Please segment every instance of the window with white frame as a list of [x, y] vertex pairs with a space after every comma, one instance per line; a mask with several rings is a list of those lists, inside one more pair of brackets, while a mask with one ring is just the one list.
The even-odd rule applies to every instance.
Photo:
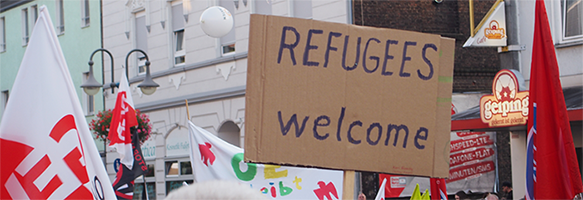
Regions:
[[34, 24], [35, 24], [37, 20], [38, 16], [38, 6], [36, 5], [32, 5], [30, 9], [31, 14], [32, 18], [33, 25]]
[[183, 185], [183, 181], [189, 184], [193, 183], [192, 169], [191, 162], [185, 159], [179, 159], [172, 161], [165, 161], [166, 185], [166, 194], [170, 193], [171, 191], [180, 187]]
[[173, 36], [174, 58], [174, 64], [175, 66], [179, 65], [183, 65], [185, 62], [185, 53], [184, 44], [185, 40], [184, 35], [184, 26], [183, 9], [182, 4], [175, 4], [177, 5], [172, 5], [172, 24]]
[[293, 8], [293, 17], [299, 18], [310, 19], [312, 18], [312, 4], [311, 0], [299, 0], [297, 1], [291, 1]]
[[583, 4], [582, 0], [561, 0], [561, 5], [562, 33], [563, 41], [579, 40], [583, 39]]
[[[235, 47], [236, 37], [234, 28], [232, 28], [231, 31], [224, 36], [220, 38], [221, 50], [221, 54], [223, 55], [233, 53], [235, 52]], [[234, 4], [232, 0], [220, 0], [218, 4], [226, 9], [234, 16], [235, 11], [234, 6]], [[233, 17], [233, 21], [235, 21], [235, 17]]]
[[[88, 95], [84, 93], [83, 92], [83, 97], [85, 104], [84, 109], [86, 117], [87, 116], [94, 115], [95, 107], [94, 96], [92, 95]], [[84, 82], [89, 79], [89, 72], [83, 72]]]
[[82, 27], [86, 27], [90, 25], [90, 15], [89, 0], [81, 0], [81, 25]]
[[[141, 13], [136, 13], [135, 22], [135, 36], [136, 48], [139, 49], [143, 50], [145, 52], [149, 51], [148, 50], [147, 37], [148, 32], [147, 32], [145, 16], [145, 12], [139, 12]], [[136, 54], [138, 66], [137, 71], [138, 74], [145, 74], [146, 70], [146, 65], [145, 67], [146, 58], [144, 54], [138, 53], [140, 54]]]
[[57, 12], [56, 28], [57, 34], [64, 34], [65, 29], [64, 16], [64, 9], [63, 0], [56, 0], [56, 14]]
[[27, 44], [29, 40], [29, 25], [28, 12], [28, 8], [23, 8], [21, 11], [22, 35], [22, 46], [27, 45]]
[[8, 90], [4, 90], [3, 92], [2, 90], [2, 97], [1, 101], [3, 102], [1, 102], [2, 110], [5, 110], [9, 97], [9, 92]]
[[5, 17], [0, 17], [0, 52], [5, 52], [6, 50], [6, 45], [5, 28]]
[[259, 14], [267, 15], [271, 15], [272, 13], [272, 2], [274, 1], [266, 0], [254, 0], [253, 3], [254, 9], [254, 13]]

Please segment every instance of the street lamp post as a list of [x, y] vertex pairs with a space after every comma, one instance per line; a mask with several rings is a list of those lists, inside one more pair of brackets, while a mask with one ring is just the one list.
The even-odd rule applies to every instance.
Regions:
[[[104, 86], [96, 80], [93, 73], [93, 66], [94, 62], [92, 60], [93, 56], [98, 52], [106, 52], [110, 56], [111, 62], [111, 78], [112, 82], [109, 84], [112, 90], [112, 93], [114, 93], [114, 87], [119, 85], [115, 83], [114, 74], [114, 60], [112, 54], [107, 50], [103, 48], [99, 48], [92, 53], [88, 62], [89, 66], [89, 77], [81, 86], [84, 90], [85, 93], [92, 96], [98, 93], [99, 89]], [[143, 82], [139, 86], [143, 94], [150, 95], [154, 93], [159, 85], [152, 80], [149, 67], [150, 63], [149, 59], [147, 55], [143, 50], [137, 49], [133, 49], [127, 54], [125, 62], [126, 78], [128, 77], [128, 59], [131, 53], [138, 51], [144, 55], [146, 59], [145, 66], [146, 64], [146, 76]], [[104, 138], [104, 151], [102, 157], [106, 158], [106, 140]], [[104, 76], [102, 74], [102, 82], [105, 83]], [[104, 163], [107, 163], [106, 159], [105, 159]]]
[[[114, 93], [114, 89], [117, 85], [114, 80], [114, 66], [113, 57], [111, 53], [105, 49], [101, 48], [96, 50], [91, 54], [89, 63], [89, 77], [81, 86], [84, 90], [86, 94], [91, 95], [95, 95], [103, 85], [98, 82], [94, 77], [93, 72], [93, 66], [94, 62], [92, 60], [94, 54], [100, 51], [104, 51], [110, 56], [111, 60], [111, 64], [112, 82], [109, 84], [112, 89], [112, 93]], [[159, 85], [153, 81], [151, 76], [149, 67], [150, 63], [149, 59], [147, 55], [143, 50], [137, 49], [133, 49], [127, 54], [125, 62], [126, 78], [128, 77], [128, 59], [131, 53], [136, 52], [136, 51], [140, 52], [145, 56], [146, 60], [145, 64], [146, 66], [146, 75], [144, 81], [140, 84], [138, 86], [144, 94], [149, 95], [153, 94], [156, 90]]]

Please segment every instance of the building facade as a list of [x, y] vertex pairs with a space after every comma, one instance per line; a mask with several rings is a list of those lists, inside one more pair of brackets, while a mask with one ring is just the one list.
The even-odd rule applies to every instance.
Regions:
[[[135, 198], [139, 198], [144, 188], [145, 181], [149, 199], [162, 199], [172, 190], [181, 186], [183, 182], [191, 183], [193, 179], [189, 156], [187, 120], [210, 131], [225, 140], [240, 147], [244, 147], [245, 109], [245, 94], [249, 25], [250, 13], [306, 18], [341, 23], [351, 23], [350, 10], [350, 2], [343, 0], [317, 1], [266, 0], [221, 0], [191, 1], [187, 0], [163, 1], [132, 0], [128, 1], [103, 1], [103, 47], [111, 52], [116, 62], [124, 61], [131, 49], [143, 49], [151, 63], [150, 68], [153, 78], [160, 86], [153, 95], [145, 95], [136, 87], [144, 78], [146, 56], [138, 52], [130, 54], [127, 63], [129, 74], [129, 80], [135, 107], [148, 115], [153, 126], [153, 136], [141, 146], [150, 172], [142, 178], [136, 180]], [[229, 10], [234, 19], [234, 25], [230, 33], [220, 38], [213, 38], [206, 35], [201, 28], [199, 20], [203, 11], [212, 6], [221, 6]], [[114, 180], [117, 154], [108, 148], [107, 161], [107, 169], [111, 179]], [[115, 103], [116, 94], [110, 92], [111, 88], [106, 88], [104, 94], [106, 109], [112, 109]], [[115, 64], [114, 70], [115, 82], [119, 81], [123, 69], [121, 64]], [[105, 76], [110, 77], [111, 71], [107, 65], [109, 58], [105, 57]], [[111, 81], [106, 79], [106, 85]]]
[[[505, 0], [508, 48], [484, 47], [462, 48], [463, 44], [470, 35], [469, 1], [353, 1], [354, 24], [410, 30], [438, 34], [456, 39], [455, 59], [452, 104], [459, 104], [457, 114], [452, 117], [452, 131], [496, 131], [496, 148], [498, 153], [496, 173], [498, 184], [506, 180], [514, 184], [514, 199], [524, 198], [527, 126], [521, 126], [506, 128], [492, 128], [481, 122], [478, 105], [482, 95], [490, 95], [494, 76], [501, 69], [516, 69], [525, 79], [525, 86], [529, 85], [534, 23], [534, 1]], [[583, 165], [581, 118], [582, 103], [580, 90], [583, 86], [583, 31], [583, 6], [580, 1], [561, 0], [545, 2], [555, 45], [562, 85], [566, 96], [574, 141], [580, 165]], [[474, 24], [478, 24], [495, 2], [496, 1], [473, 1], [475, 18]], [[374, 173], [370, 174], [364, 173], [363, 178], [363, 189], [367, 196], [376, 195], [378, 180]], [[491, 191], [498, 191], [500, 186], [495, 184]], [[458, 191], [447, 191], [452, 194]]]
[[[92, 119], [96, 111], [103, 110], [103, 99], [101, 95], [93, 97], [84, 93], [80, 86], [87, 76], [89, 67], [87, 63], [93, 50], [101, 46], [101, 6], [99, 1], [91, 1], [87, 0], [77, 1], [51, 0], [19, 0], [17, 1], [2, 1], [0, 13], [0, 87], [1, 95], [0, 114], [2, 114], [8, 100], [17, 73], [36, 21], [41, 6], [46, 6], [49, 12], [71, 75], [78, 96], [88, 121]], [[101, 71], [94, 71], [96, 77], [101, 77]], [[100, 55], [95, 55], [94, 60], [101, 60]], [[42, 89], [42, 84], [39, 84], [39, 89]], [[104, 145], [98, 145], [102, 150]]]

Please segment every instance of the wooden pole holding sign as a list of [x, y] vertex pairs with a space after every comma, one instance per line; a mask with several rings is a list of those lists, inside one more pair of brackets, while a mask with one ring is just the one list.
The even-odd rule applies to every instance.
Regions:
[[188, 101], [189, 100], [185, 99], [185, 103], [187, 114], [187, 118], [190, 122], [190, 117], [188, 105]]
[[342, 195], [341, 199], [354, 199], [354, 193], [355, 175], [355, 171], [351, 170], [346, 170], [344, 171], [343, 184], [343, 197]]
[[469, 0], [469, 9], [470, 23], [470, 27], [471, 37], [474, 37], [475, 34], [474, 29], [474, 12], [473, 8], [474, 8], [473, 4], [473, 0]]

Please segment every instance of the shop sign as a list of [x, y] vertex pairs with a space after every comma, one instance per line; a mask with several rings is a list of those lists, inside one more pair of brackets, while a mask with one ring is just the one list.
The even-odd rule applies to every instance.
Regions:
[[492, 88], [494, 95], [484, 95], [480, 100], [480, 115], [482, 122], [489, 124], [490, 127], [495, 127], [519, 125], [525, 125], [527, 120], [529, 109], [528, 107], [529, 103], [529, 91], [519, 91], [519, 84], [516, 76], [511, 70], [502, 70], [495, 76]]
[[189, 135], [188, 137], [188, 132], [184, 131], [175, 131], [170, 134], [166, 140], [166, 156], [188, 156], [189, 154], [190, 146], [188, 141]]
[[492, 47], [507, 46], [506, 26], [505, 13], [505, 2], [500, 0], [496, 2], [493, 6], [494, 9], [490, 11], [482, 21], [477, 28], [478, 31], [464, 43], [463, 47]]

